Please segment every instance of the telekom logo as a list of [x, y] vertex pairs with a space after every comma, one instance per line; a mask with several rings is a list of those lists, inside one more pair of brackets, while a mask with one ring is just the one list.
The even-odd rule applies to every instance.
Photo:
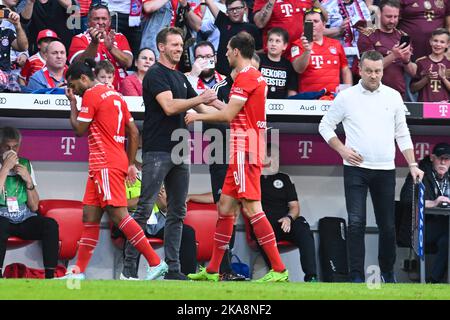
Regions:
[[446, 117], [448, 112], [448, 106], [446, 105], [439, 105], [439, 111], [442, 117]]
[[321, 69], [321, 65], [323, 64], [323, 57], [318, 55], [313, 55], [312, 57], [311, 55], [312, 65], [316, 66], [315, 67], [315, 69]]
[[301, 156], [301, 159], [310, 159], [309, 154], [312, 153], [312, 146], [313, 142], [311, 141], [299, 141], [298, 146], [299, 144], [299, 148], [298, 150]]
[[61, 137], [61, 149], [65, 151], [64, 154], [65, 155], [67, 156], [72, 155], [71, 150], [74, 150], [75, 148], [75, 144], [76, 138], [74, 137]]
[[280, 5], [281, 9], [281, 12], [285, 14], [285, 17], [289, 17], [292, 16], [293, 10], [292, 5], [290, 4], [282, 4]]
[[429, 143], [421, 142], [417, 142], [419, 143], [415, 143], [415, 153], [418, 160], [421, 160], [426, 156], [430, 154], [430, 145]]

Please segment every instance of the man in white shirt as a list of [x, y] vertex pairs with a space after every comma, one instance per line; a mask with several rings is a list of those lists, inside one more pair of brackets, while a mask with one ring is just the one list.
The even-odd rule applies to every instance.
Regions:
[[[365, 246], [364, 241], [366, 221], [366, 207], [367, 191], [370, 190], [377, 224], [379, 231], [379, 264], [383, 282], [396, 282], [393, 270], [396, 256], [395, 223], [395, 144], [394, 139], [409, 165], [410, 172], [414, 180], [422, 179], [423, 173], [415, 161], [413, 146], [406, 122], [405, 107], [399, 92], [380, 83], [383, 75], [383, 56], [377, 51], [367, 51], [361, 56], [360, 69], [361, 79], [358, 84], [339, 93], [319, 125], [319, 132], [329, 145], [340, 154], [344, 161], [344, 181], [346, 204], [348, 215], [348, 247], [351, 282], [364, 282], [365, 276], [364, 268]], [[342, 121], [346, 137], [345, 146], [339, 139], [333, 130]]]

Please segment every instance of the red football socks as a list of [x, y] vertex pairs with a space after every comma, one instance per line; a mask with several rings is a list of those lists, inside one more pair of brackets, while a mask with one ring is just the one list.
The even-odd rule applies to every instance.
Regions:
[[157, 266], [161, 261], [159, 257], [148, 242], [143, 230], [132, 217], [128, 215], [120, 222], [118, 226], [119, 228], [130, 242], [140, 253], [144, 255], [150, 266]]
[[216, 226], [216, 230], [214, 236], [214, 246], [213, 250], [212, 257], [207, 268], [207, 273], [218, 273], [220, 266], [224, 253], [228, 248], [231, 237], [232, 236], [234, 221], [235, 220], [234, 215], [226, 216], [222, 216], [220, 214]]
[[79, 245], [76, 265], [79, 269], [74, 271], [77, 273], [84, 273], [89, 262], [92, 256], [94, 250], [98, 242], [99, 236], [100, 227], [99, 223], [89, 222], [85, 222], [87, 223], [83, 223], [84, 227], [82, 233]]
[[270, 261], [273, 270], [277, 272], [283, 272], [286, 268], [282, 261], [277, 247], [276, 240], [273, 229], [266, 216], [264, 212], [260, 212], [251, 217], [250, 220], [254, 233], [260, 246], [262, 247]]

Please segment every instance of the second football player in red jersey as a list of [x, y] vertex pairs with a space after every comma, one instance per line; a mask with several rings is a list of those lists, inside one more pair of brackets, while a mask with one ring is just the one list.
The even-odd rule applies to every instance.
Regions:
[[230, 92], [230, 99], [228, 105], [220, 111], [206, 114], [187, 114], [185, 119], [187, 124], [197, 121], [218, 122], [230, 122], [231, 134], [230, 161], [218, 206], [219, 216], [214, 237], [214, 244], [212, 257], [207, 268], [202, 268], [199, 273], [189, 274], [188, 278], [196, 280], [219, 281], [219, 275], [218, 270], [224, 253], [228, 246], [231, 236], [236, 213], [241, 202], [243, 206], [243, 211], [250, 220], [256, 238], [270, 260], [272, 268], [259, 282], [283, 282], [288, 281], [288, 273], [280, 257], [273, 230], [262, 209], [261, 200], [260, 179], [265, 148], [263, 139], [266, 128], [265, 103], [267, 92], [267, 85], [261, 73], [251, 65], [251, 59], [253, 55], [255, 46], [253, 37], [244, 31], [232, 37], [229, 42], [227, 50], [227, 57], [231, 67], [235, 69], [237, 75]]
[[[125, 178], [134, 183], [137, 171], [134, 165], [135, 156], [138, 145], [139, 133], [125, 102], [120, 94], [108, 86], [94, 81], [93, 69], [95, 62], [91, 59], [87, 59], [83, 62], [74, 62], [67, 71], [68, 88], [66, 93], [71, 105], [71, 111], [70, 122], [76, 134], [80, 136], [88, 131], [89, 155], [89, 174], [83, 201], [84, 206], [83, 217], [84, 229], [81, 236], [76, 267], [68, 272], [66, 278], [85, 279], [84, 273], [98, 241], [100, 222], [104, 211], [106, 211], [113, 223], [117, 225], [131, 243], [144, 255], [150, 266], [147, 273], [147, 280], [153, 280], [167, 273], [167, 264], [159, 258], [148, 242], [141, 227], [128, 215], [125, 185]], [[74, 93], [82, 97], [81, 110], [78, 111]], [[128, 136], [127, 151], [125, 153], [125, 141]]]

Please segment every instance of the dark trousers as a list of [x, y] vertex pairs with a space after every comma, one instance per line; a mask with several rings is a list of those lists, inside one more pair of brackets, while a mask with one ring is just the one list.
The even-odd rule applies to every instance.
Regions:
[[[45, 270], [50, 269], [54, 270], [56, 267], [58, 258], [59, 242], [59, 231], [57, 222], [53, 219], [38, 215], [29, 218], [23, 222], [18, 224], [10, 223], [8, 219], [0, 216], [0, 268], [3, 268], [3, 265], [7, 247], [7, 241], [10, 236], [16, 236], [26, 240], [42, 240], [43, 260]], [[46, 271], [46, 277], [48, 277]]]
[[378, 259], [381, 272], [392, 272], [396, 257], [395, 218], [395, 170], [374, 170], [357, 167], [348, 166], [344, 166], [344, 181], [346, 204], [348, 216], [348, 247], [350, 274], [352, 279], [359, 278], [365, 280], [364, 264], [365, 252], [366, 203], [368, 190], [372, 198], [376, 222], [379, 230], [379, 250]]
[[[188, 164], [174, 164], [171, 158], [171, 154], [167, 152], [144, 152], [143, 157], [142, 180], [141, 193], [138, 204], [137, 209], [132, 216], [141, 227], [145, 230], [147, 221], [151, 213], [159, 191], [163, 182], [165, 186], [167, 197], [168, 211], [165, 225], [164, 244], [165, 260], [169, 267], [169, 271], [180, 272], [179, 252], [181, 244], [182, 230], [184, 218], [186, 214], [186, 199], [188, 194], [190, 169]], [[136, 265], [139, 252], [128, 240], [125, 245], [124, 268], [127, 274], [137, 275]]]
[[[289, 241], [294, 245], [299, 248], [300, 256], [300, 261], [302, 269], [305, 274], [305, 281], [309, 281], [313, 277], [317, 277], [316, 265], [315, 248], [314, 237], [307, 222], [304, 217], [301, 216], [295, 220], [291, 227], [291, 229], [289, 233], [284, 232], [281, 228], [281, 224], [277, 220], [279, 219], [272, 219], [268, 216], [269, 221], [271, 224], [277, 241], [283, 241], [281, 240]], [[270, 262], [263, 249], [259, 248], [268, 267], [270, 267]]]
[[[195, 236], [195, 231], [190, 225], [183, 224], [180, 251], [179, 256], [180, 258], [181, 272], [185, 274], [195, 273], [197, 268], [197, 246]], [[154, 236], [157, 238], [164, 239], [164, 227]]]
[[431, 274], [432, 279], [436, 282], [442, 281], [446, 271], [448, 259], [449, 235], [448, 216], [426, 216], [425, 221], [425, 244], [435, 244], [437, 248], [437, 252], [436, 257], [433, 264]]

